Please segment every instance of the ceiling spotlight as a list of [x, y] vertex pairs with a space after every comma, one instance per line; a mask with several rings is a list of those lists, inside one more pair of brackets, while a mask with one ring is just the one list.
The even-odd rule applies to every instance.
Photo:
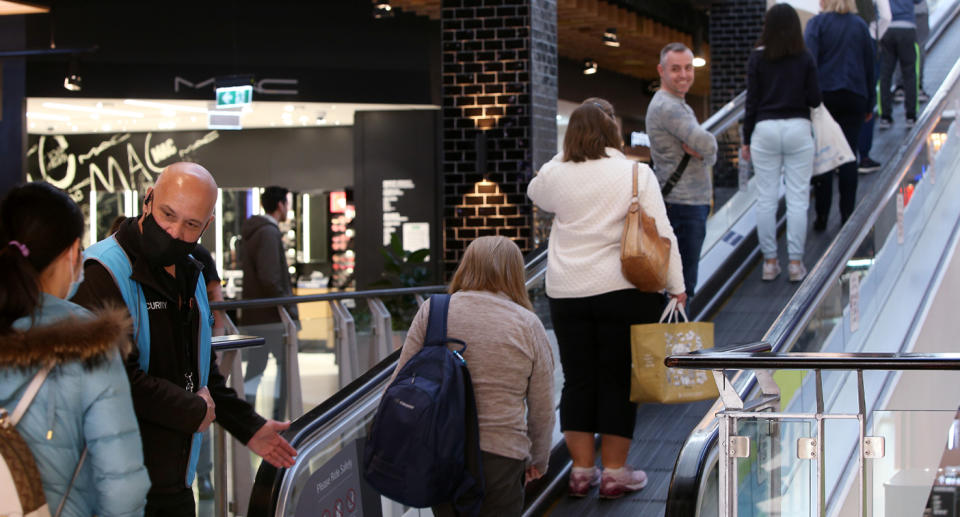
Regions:
[[391, 17], [393, 14], [392, 7], [390, 4], [389, 0], [374, 0], [374, 18], [379, 19]]
[[620, 47], [620, 43], [617, 36], [616, 28], [607, 28], [603, 36], [602, 40], [604, 45], [612, 47]]
[[697, 27], [693, 34], [693, 51], [694, 57], [692, 63], [694, 67], [702, 67], [706, 65], [706, 61], [704, 57], [703, 47], [704, 39], [702, 26], [697, 26]]
[[79, 73], [79, 60], [74, 56], [70, 61], [67, 74], [64, 80], [63, 87], [70, 91], [80, 91], [82, 88], [82, 79]]
[[584, 75], [589, 75], [597, 73], [598, 66], [597, 62], [590, 58], [586, 58], [583, 63], [583, 71], [582, 69]]

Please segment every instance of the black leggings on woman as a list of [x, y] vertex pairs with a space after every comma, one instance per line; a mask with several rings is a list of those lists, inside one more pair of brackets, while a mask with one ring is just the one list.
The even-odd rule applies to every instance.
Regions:
[[607, 434], [632, 438], [636, 419], [636, 404], [630, 402], [631, 352], [630, 325], [656, 322], [664, 306], [662, 294], [641, 292], [635, 289], [626, 289], [583, 298], [550, 298], [550, 312], [558, 343], [564, 378], [560, 407], [561, 430]]
[[[835, 120], [839, 124], [850, 147], [856, 153], [859, 135], [865, 116], [869, 111], [866, 98], [847, 90], [822, 92], [824, 105]], [[842, 165], [836, 170], [839, 177], [839, 207], [841, 221], [845, 223], [855, 208], [858, 177], [858, 163], [855, 156], [855, 160]], [[812, 182], [814, 187], [816, 216], [815, 229], [821, 230], [825, 229], [832, 203], [834, 170], [815, 177]]]

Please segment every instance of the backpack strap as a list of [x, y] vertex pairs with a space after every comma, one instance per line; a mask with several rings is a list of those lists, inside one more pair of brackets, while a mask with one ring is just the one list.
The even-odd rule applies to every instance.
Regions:
[[445, 343], [447, 335], [447, 318], [450, 296], [449, 294], [438, 294], [430, 297], [430, 308], [428, 325], [424, 342], [424, 346], [440, 346]]
[[663, 187], [661, 189], [661, 195], [665, 197], [669, 194], [680, 180], [690, 160], [691, 154], [685, 153], [675, 170], [667, 180]]
[[431, 346], [445, 346], [450, 343], [454, 343], [462, 347], [458, 350], [450, 350], [461, 361], [466, 365], [466, 361], [462, 354], [466, 350], [467, 346], [465, 342], [461, 340], [447, 337], [447, 316], [451, 295], [447, 294], [439, 294], [430, 297], [430, 311], [426, 336], [424, 340], [424, 347]]
[[31, 404], [52, 368], [54, 364], [48, 363], [39, 370], [28, 385], [22, 397], [15, 408], [8, 422], [10, 426], [16, 426]]

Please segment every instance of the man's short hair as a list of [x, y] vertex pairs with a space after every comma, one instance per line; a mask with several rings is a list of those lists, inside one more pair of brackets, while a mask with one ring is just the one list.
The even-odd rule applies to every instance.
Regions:
[[267, 213], [273, 213], [278, 207], [279, 203], [286, 201], [286, 197], [289, 191], [286, 188], [278, 186], [267, 186], [264, 190], [260, 197], [261, 204]]
[[668, 53], [673, 52], [692, 52], [684, 43], [678, 42], [672, 42], [663, 47], [660, 53], [660, 65], [666, 65], [666, 57]]

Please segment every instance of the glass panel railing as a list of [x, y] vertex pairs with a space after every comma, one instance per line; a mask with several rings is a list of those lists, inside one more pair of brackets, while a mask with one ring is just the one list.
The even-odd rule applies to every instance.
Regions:
[[788, 516], [812, 516], [816, 501], [816, 478], [810, 462], [797, 457], [796, 446], [798, 439], [816, 435], [816, 426], [809, 421], [799, 420], [788, 420], [776, 421], [751, 419], [737, 421], [736, 435], [748, 438], [750, 443], [748, 456], [737, 459], [736, 470], [737, 474], [736, 491], [738, 516], [745, 517]]

